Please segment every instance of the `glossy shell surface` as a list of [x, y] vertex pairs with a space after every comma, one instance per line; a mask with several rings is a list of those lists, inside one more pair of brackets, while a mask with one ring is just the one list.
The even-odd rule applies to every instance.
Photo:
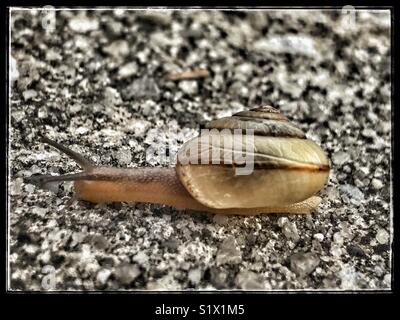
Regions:
[[[215, 120], [206, 125], [211, 131], [201, 135], [185, 143], [178, 153], [177, 173], [182, 183], [195, 199], [204, 205], [211, 208], [244, 208], [278, 206], [288, 205], [302, 201], [312, 196], [322, 188], [326, 182], [329, 174], [329, 162], [323, 150], [314, 142], [306, 138], [303, 132], [272, 107], [264, 107], [241, 112], [230, 117]], [[242, 136], [232, 134], [234, 129], [254, 129], [254, 134], [252, 139]], [[250, 174], [238, 174], [237, 168], [251, 167], [251, 162], [253, 168]], [[239, 162], [247, 156], [248, 163]], [[219, 163], [214, 162], [219, 159]]]

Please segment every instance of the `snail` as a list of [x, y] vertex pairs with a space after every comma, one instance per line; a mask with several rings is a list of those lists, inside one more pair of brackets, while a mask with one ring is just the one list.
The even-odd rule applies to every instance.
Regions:
[[[133, 168], [118, 168], [95, 165], [90, 161], [74, 151], [43, 136], [44, 142], [60, 150], [77, 162], [83, 170], [82, 172], [57, 176], [47, 175], [34, 175], [30, 177], [30, 182], [44, 185], [49, 182], [74, 181], [75, 198], [95, 203], [128, 202], [142, 202], [162, 204], [181, 209], [227, 214], [251, 215], [263, 213], [309, 213], [320, 204], [321, 198], [315, 195], [325, 184], [328, 178], [330, 168], [328, 159], [323, 151], [316, 143], [307, 139], [303, 131], [292, 123], [274, 107], [266, 106], [239, 112], [231, 116], [211, 121], [206, 126], [207, 132], [185, 143], [178, 152], [177, 162], [175, 168], [157, 167]], [[252, 172], [245, 174], [238, 174], [238, 169], [244, 169], [243, 163], [224, 156], [242, 154], [246, 151], [252, 163]], [[211, 154], [220, 162], [203, 161], [203, 156]], [[239, 131], [247, 134], [240, 136], [231, 133]]]

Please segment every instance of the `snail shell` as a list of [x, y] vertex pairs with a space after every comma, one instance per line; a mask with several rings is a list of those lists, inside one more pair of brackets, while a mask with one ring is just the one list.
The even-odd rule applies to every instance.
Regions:
[[[316, 143], [307, 139], [303, 131], [292, 123], [274, 107], [266, 106], [236, 113], [232, 116], [219, 119], [209, 122], [206, 127], [211, 131], [185, 143], [178, 153], [178, 158], [176, 170], [181, 182], [192, 196], [202, 204], [208, 207], [217, 209], [236, 208], [250, 208], [288, 205], [302, 201], [312, 196], [322, 188], [328, 179], [329, 171], [329, 162], [324, 152]], [[226, 161], [226, 154], [241, 154], [251, 151], [250, 157], [254, 160], [254, 168], [249, 175], [238, 175], [235, 169], [241, 165], [233, 158], [232, 162]], [[254, 130], [254, 139], [250, 144], [245, 136], [236, 136], [231, 133], [236, 129], [244, 130], [249, 129]], [[219, 158], [220, 164], [202, 161], [203, 154], [208, 154], [209, 159]]]

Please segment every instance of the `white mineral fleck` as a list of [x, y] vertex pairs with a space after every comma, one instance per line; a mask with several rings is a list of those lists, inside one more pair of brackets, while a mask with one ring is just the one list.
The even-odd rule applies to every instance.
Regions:
[[188, 95], [193, 95], [197, 94], [198, 90], [198, 86], [197, 81], [193, 80], [184, 80], [179, 83], [179, 87], [182, 91]]
[[109, 45], [103, 48], [103, 51], [109, 55], [115, 58], [118, 58], [127, 56], [129, 53], [129, 46], [127, 41], [125, 40], [117, 40], [115, 41]]
[[341, 246], [337, 244], [333, 244], [330, 249], [330, 253], [335, 257], [340, 257], [342, 255], [342, 251]]
[[82, 105], [79, 103], [74, 103], [76, 104], [72, 104], [69, 108], [70, 112], [72, 113], [76, 113], [82, 110]]
[[17, 63], [15, 59], [11, 56], [10, 57], [10, 62], [9, 73], [10, 85], [12, 86], [17, 79], [18, 79], [19, 75], [18, 69], [17, 67]]
[[23, 246], [23, 248], [27, 254], [32, 255], [36, 253], [39, 248], [38, 246], [30, 244], [27, 244]]
[[376, 235], [376, 240], [381, 244], [387, 244], [389, 242], [389, 238], [390, 238], [389, 234], [386, 230], [382, 229], [379, 229]]
[[23, 118], [24, 120], [25, 114], [25, 112], [21, 111], [16, 111], [12, 113], [12, 117], [14, 118], [16, 122], [20, 122]]
[[94, 18], [90, 18], [84, 15], [80, 15], [70, 20], [68, 25], [70, 29], [76, 32], [83, 33], [85, 33], [91, 31], [96, 30], [99, 28], [99, 24], [98, 20]]
[[192, 284], [196, 285], [200, 283], [202, 275], [202, 271], [198, 268], [194, 269], [191, 269], [188, 274], [188, 278]]
[[46, 264], [49, 263], [51, 256], [50, 251], [48, 250], [44, 251], [43, 253], [39, 254], [38, 258], [39, 260], [42, 264]]
[[322, 242], [324, 239], [324, 235], [321, 233], [317, 233], [313, 236], [317, 241]]
[[260, 39], [254, 43], [254, 50], [260, 53], [272, 52], [281, 53], [286, 53], [297, 54], [315, 58], [320, 55], [316, 49], [315, 43], [313, 39], [307, 36], [297, 35], [287, 35], [285, 36], [276, 36], [265, 39]]
[[143, 137], [146, 132], [150, 126], [150, 124], [148, 121], [144, 120], [137, 119], [133, 119], [129, 122], [128, 127], [128, 129], [133, 131], [135, 137]]
[[377, 135], [376, 134], [375, 130], [367, 128], [363, 130], [362, 133], [363, 136], [373, 138]]
[[343, 244], [343, 238], [340, 232], [336, 232], [333, 236], [333, 239], [335, 243], [339, 244]]
[[123, 102], [122, 101], [121, 96], [118, 90], [114, 88], [110, 87], [106, 87], [103, 94], [103, 99], [104, 97], [103, 103], [104, 101], [105, 106], [111, 109], [113, 106], [118, 105]]
[[156, 103], [154, 101], [150, 100], [146, 100], [141, 106], [141, 109], [144, 115], [147, 116], [151, 115], [152, 114], [156, 114], [158, 113], [160, 109]]
[[43, 119], [47, 117], [48, 116], [47, 109], [45, 106], [42, 106], [38, 111], [38, 117], [41, 119]]
[[349, 153], [341, 151], [334, 153], [332, 157], [332, 160], [334, 164], [339, 166], [342, 165], [350, 160], [350, 156]]
[[128, 63], [120, 67], [118, 71], [118, 76], [120, 79], [124, 79], [136, 74], [138, 72], [138, 68], [137, 63], [133, 61], [133, 62]]
[[22, 93], [23, 97], [25, 101], [28, 100], [29, 100], [36, 97], [37, 96], [37, 92], [35, 90], [29, 89], [31, 90], [27, 90]]
[[384, 185], [383, 184], [381, 180], [374, 178], [373, 178], [371, 182], [372, 187], [377, 190], [378, 190], [382, 189]]
[[134, 256], [132, 260], [140, 264], [141, 265], [146, 265], [149, 259], [149, 258], [144, 252], [140, 252]]
[[85, 233], [79, 232], [73, 232], [71, 236], [72, 242], [71, 240], [70, 247], [72, 248], [79, 244], [80, 243], [85, 239], [86, 235]]
[[391, 274], [387, 274], [384, 276], [384, 280], [383, 281], [387, 287], [391, 287], [391, 278], [392, 280]]
[[238, 65], [235, 69], [235, 78], [243, 81], [247, 81], [247, 79], [250, 75], [251, 76], [253, 69], [253, 65], [249, 63], [245, 63]]
[[80, 127], [76, 129], [76, 133], [79, 134], [85, 134], [90, 131], [89, 130], [89, 129], [85, 127]]
[[98, 273], [96, 278], [99, 283], [103, 285], [106, 283], [112, 272], [108, 269], [101, 269]]
[[26, 184], [24, 187], [25, 191], [28, 193], [33, 193], [35, 189], [35, 186], [31, 184]]
[[286, 217], [280, 217], [277, 222], [278, 226], [281, 227], [282, 227], [288, 222], [288, 218]]
[[358, 204], [359, 202], [364, 200], [364, 195], [360, 190], [360, 189], [354, 186], [347, 184], [340, 186], [340, 191], [345, 195], [349, 197], [351, 201], [355, 204]]
[[52, 61], [62, 60], [62, 56], [55, 50], [54, 49], [50, 49], [50, 50], [46, 52], [45, 59], [45, 60]]
[[13, 195], [18, 195], [20, 194], [22, 189], [23, 179], [19, 177], [20, 178], [17, 178], [13, 181], [11, 183], [11, 187], [10, 194]]
[[43, 208], [35, 207], [32, 209], [32, 213], [39, 216], [40, 217], [45, 217], [48, 211], [46, 208]]
[[357, 281], [358, 281], [360, 277], [360, 273], [355, 271], [355, 269], [352, 265], [345, 264], [342, 268], [339, 273], [339, 276], [341, 280], [341, 288], [343, 289], [347, 289], [349, 290], [357, 288]]

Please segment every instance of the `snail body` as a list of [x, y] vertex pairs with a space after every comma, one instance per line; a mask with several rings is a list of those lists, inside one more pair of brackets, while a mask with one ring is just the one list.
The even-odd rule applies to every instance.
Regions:
[[[209, 131], [185, 143], [179, 151], [176, 168], [138, 168], [128, 169], [96, 166], [75, 152], [44, 137], [45, 142], [61, 150], [78, 162], [85, 171], [74, 174], [58, 176], [43, 175], [30, 178], [42, 184], [54, 181], [73, 181], [77, 198], [96, 203], [123, 202], [144, 202], [164, 204], [178, 208], [231, 214], [286, 213], [308, 213], [320, 203], [321, 199], [315, 195], [325, 184], [329, 174], [329, 162], [323, 150], [312, 141], [307, 139], [304, 133], [277, 110], [268, 106], [240, 112], [232, 116], [211, 121], [206, 127]], [[243, 168], [248, 164], [238, 161], [243, 158], [244, 153], [253, 167], [247, 174], [238, 174], [238, 169]], [[246, 131], [246, 135], [235, 135], [238, 131], [242, 132]]]

